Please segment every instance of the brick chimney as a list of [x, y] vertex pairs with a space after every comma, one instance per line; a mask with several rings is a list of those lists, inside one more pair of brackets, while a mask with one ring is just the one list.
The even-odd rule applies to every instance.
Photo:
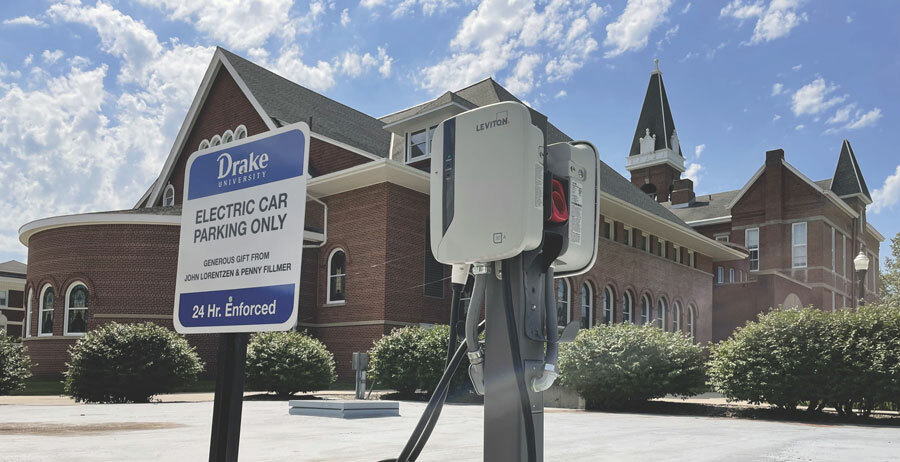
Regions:
[[686, 207], [692, 205], [695, 199], [695, 194], [693, 190], [693, 184], [692, 180], [686, 178], [684, 179], [678, 179], [673, 182], [673, 190], [670, 197], [671, 203], [673, 207]]

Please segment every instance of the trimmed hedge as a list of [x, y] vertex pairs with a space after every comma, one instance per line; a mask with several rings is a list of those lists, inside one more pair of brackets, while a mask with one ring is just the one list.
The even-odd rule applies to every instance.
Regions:
[[334, 357], [320, 341], [295, 331], [287, 332], [270, 332], [254, 334], [251, 338], [247, 351], [246, 378], [249, 386], [254, 389], [273, 392], [279, 395], [292, 395], [298, 392], [308, 392], [326, 389], [336, 380]]
[[149, 322], [137, 324], [110, 323], [90, 331], [69, 348], [71, 358], [65, 373], [64, 388], [65, 394], [80, 402], [114, 403], [133, 402], [148, 402], [153, 395], [174, 391], [193, 382], [203, 366], [195, 351], [182, 336], [167, 328]]
[[[430, 395], [440, 379], [445, 367], [447, 344], [449, 337], [449, 325], [437, 325], [430, 329], [415, 326], [396, 329], [389, 334], [374, 342], [374, 346], [370, 351], [369, 376], [381, 386], [396, 389], [402, 397], [413, 397], [417, 390], [424, 390]], [[451, 381], [450, 394], [460, 392], [468, 383], [467, 369], [469, 364], [464, 358]]]
[[23, 345], [13, 337], [7, 336], [5, 331], [0, 330], [0, 395], [4, 395], [23, 389], [25, 384], [25, 380], [31, 377], [31, 371], [32, 363]]
[[629, 407], [641, 402], [671, 394], [682, 396], [692, 396], [703, 390], [704, 384], [704, 370], [703, 353], [701, 347], [694, 344], [687, 334], [665, 332], [649, 325], [641, 326], [626, 324], [602, 325], [580, 331], [574, 342], [561, 345], [559, 364], [560, 368], [560, 384], [577, 392], [584, 398], [588, 409], [605, 409]]
[[834, 407], [839, 414], [853, 414], [855, 408], [867, 415], [875, 408], [891, 402], [900, 402], [900, 308], [885, 306], [870, 306], [854, 311], [849, 309], [827, 312], [810, 307], [799, 309], [776, 309], [739, 329], [728, 339], [713, 347], [709, 370], [709, 384], [732, 400], [744, 400], [753, 403], [768, 403], [786, 410], [794, 410], [799, 405], [805, 405], [809, 411], [820, 411], [826, 406]]

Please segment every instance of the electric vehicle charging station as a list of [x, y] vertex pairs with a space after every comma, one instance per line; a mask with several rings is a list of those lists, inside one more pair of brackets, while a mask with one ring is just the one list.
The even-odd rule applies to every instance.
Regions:
[[[437, 261], [454, 266], [454, 274], [471, 264], [475, 282], [465, 322], [465, 342], [455, 349], [457, 313], [451, 312], [451, 339], [448, 366], [410, 440], [396, 462], [415, 460], [428, 438], [440, 412], [452, 374], [466, 352], [470, 360], [469, 374], [477, 393], [484, 395], [484, 461], [496, 462], [543, 461], [543, 393], [558, 377], [558, 342], [573, 341], [580, 323], [576, 319], [559, 331], [553, 278], [580, 274], [590, 269], [596, 260], [599, 215], [598, 192], [599, 157], [595, 148], [588, 142], [546, 143], [546, 119], [518, 102], [501, 102], [468, 111], [441, 122], [435, 130], [432, 151], [430, 203], [431, 246]], [[484, 344], [478, 341], [480, 325], [486, 330]], [[479, 324], [482, 302], [485, 307], [485, 320]]]

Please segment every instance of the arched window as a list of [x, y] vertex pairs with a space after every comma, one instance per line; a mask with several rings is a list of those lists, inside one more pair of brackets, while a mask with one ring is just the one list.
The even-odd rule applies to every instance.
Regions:
[[163, 196], [162, 205], [168, 207], [174, 205], [175, 201], [175, 191], [174, 187], [171, 183], [166, 186]]
[[557, 317], [559, 326], [566, 326], [570, 320], [571, 311], [570, 310], [571, 289], [568, 280], [564, 279], [559, 279], [556, 281], [557, 303]]
[[650, 323], [651, 315], [651, 303], [649, 298], [647, 295], [643, 295], [641, 301], [642, 310], [641, 313], [641, 323], [642, 325]]
[[39, 310], [39, 325], [38, 336], [51, 336], [53, 332], [53, 305], [55, 297], [53, 288], [48, 284], [43, 287], [41, 292]]
[[237, 141], [241, 139], [246, 138], [247, 134], [247, 130], [245, 126], [244, 125], [240, 125], [235, 129], [234, 133], [234, 137]]
[[231, 142], [234, 141], [234, 133], [230, 130], [226, 130], [222, 137], [222, 144], [226, 144]]
[[582, 285], [581, 298], [581, 327], [586, 329], [592, 327], [593, 323], [593, 291], [590, 283], [586, 282]]
[[211, 138], [210, 143], [210, 147], [214, 147], [219, 145], [222, 143], [222, 139], [219, 135], [215, 135]]
[[201, 141], [199, 145], [198, 150], [201, 150], [206, 149], [210, 147], [210, 142], [207, 140], [205, 139]]
[[688, 317], [687, 321], [688, 325], [688, 329], [691, 339], [695, 339], [695, 306], [688, 306]]
[[75, 282], [70, 285], [66, 295], [66, 307], [65, 314], [64, 335], [83, 335], [87, 330], [88, 308], [88, 291], [86, 286], [81, 282]]
[[667, 304], [664, 298], [660, 298], [658, 301], [658, 305], [657, 320], [657, 326], [661, 329], [665, 331], [666, 330], [668, 313]]
[[27, 295], [26, 306], [26, 313], [24, 327], [24, 332], [23, 337], [31, 337], [31, 321], [33, 310], [33, 289], [29, 288]]
[[681, 308], [680, 303], [676, 302], [673, 305], [672, 331], [677, 332], [681, 331]]
[[612, 290], [610, 287], [606, 287], [603, 292], [602, 321], [603, 324], [610, 325], [613, 323], [614, 317], [614, 309], [613, 307], [615, 298]]
[[623, 295], [622, 306], [623, 318], [623, 322], [628, 323], [634, 323], [634, 303], [633, 296], [630, 291], [626, 290]]
[[735, 281], [735, 272], [733, 268], [730, 268], [729, 271], [729, 283], [734, 283]]
[[330, 254], [328, 260], [327, 303], [332, 304], [341, 304], [345, 302], [346, 266], [346, 256], [344, 251], [340, 249], [335, 249]]
[[743, 276], [744, 278], [743, 272], [742, 270], [738, 270], [738, 280], [739, 282], [743, 282]]

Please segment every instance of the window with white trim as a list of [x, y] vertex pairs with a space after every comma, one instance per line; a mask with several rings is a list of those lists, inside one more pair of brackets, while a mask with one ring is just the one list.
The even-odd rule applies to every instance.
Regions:
[[226, 131], [222, 136], [222, 144], [226, 144], [231, 142], [234, 141], [234, 133], [230, 130], [226, 130]]
[[608, 219], [604, 219], [604, 236], [607, 240], [612, 238], [612, 232], [613, 226], [612, 222]]
[[201, 141], [198, 147], [198, 150], [201, 150], [206, 149], [210, 147], [210, 142], [207, 140], [205, 139]]
[[679, 246], [673, 246], [674, 254], [674, 261], [677, 263], [681, 263], [681, 247]]
[[724, 282], [724, 268], [722, 267], [717, 267], [717, 283], [719, 284], [723, 284]]
[[162, 201], [162, 205], [166, 207], [170, 207], [174, 205], [175, 201], [175, 190], [173, 185], [170, 182], [165, 188]]
[[729, 283], [734, 283], [735, 281], [735, 272], [733, 268], [730, 268], [729, 271]]
[[835, 234], [836, 230], [832, 226], [831, 231], [831, 270], [836, 273], [836, 265], [835, 267], [836, 259], [836, 243]]
[[6, 290], [0, 290], [0, 308], [8, 307], [8, 291]]
[[651, 303], [649, 298], [647, 295], [643, 295], [641, 301], [642, 308], [641, 317], [641, 325], [645, 325], [650, 323], [651, 315]]
[[247, 130], [245, 126], [243, 125], [239, 125], [234, 131], [234, 138], [235, 140], [239, 140], [247, 137]]
[[591, 284], [588, 282], [584, 282], [581, 292], [581, 328], [589, 329], [593, 324], [593, 290]]
[[633, 241], [632, 236], [633, 228], [632, 228], [628, 226], [623, 226], [624, 233], [623, 242], [626, 246], [631, 245]]
[[38, 336], [51, 336], [53, 332], [53, 305], [55, 297], [53, 288], [48, 284], [43, 287], [40, 295], [39, 316], [39, 321]]
[[668, 310], [667, 303], [665, 299], [661, 297], [658, 300], [657, 313], [656, 324], [660, 329], [665, 331], [667, 327]]
[[210, 141], [210, 147], [213, 147], [218, 146], [222, 144], [222, 140], [221, 136], [217, 134], [212, 137]]
[[327, 301], [328, 304], [343, 304], [346, 300], [345, 288], [347, 271], [346, 270], [346, 254], [342, 249], [338, 248], [333, 250], [329, 256], [328, 260]]
[[758, 271], [760, 266], [760, 256], [759, 233], [759, 228], [753, 228], [745, 230], [745, 246], [749, 252], [749, 261], [750, 271]]
[[434, 132], [437, 126], [433, 126], [429, 128], [407, 133], [407, 138], [406, 161], [408, 163], [428, 158], [430, 157], [432, 140], [433, 140]]
[[64, 325], [64, 335], [81, 335], [85, 334], [87, 330], [88, 310], [88, 290], [84, 283], [76, 282], [69, 286], [66, 296], [66, 303]]
[[31, 337], [31, 322], [33, 311], [33, 289], [29, 288], [27, 295], [26, 306], [26, 311], [24, 327], [25, 329], [23, 337]]
[[567, 325], [570, 320], [571, 313], [570, 310], [571, 290], [570, 285], [567, 279], [558, 279], [556, 282], [557, 319], [559, 327]]
[[744, 280], [744, 275], [742, 270], [738, 270], [738, 280], [739, 282], [743, 282]]
[[673, 307], [672, 332], [679, 332], [681, 329], [681, 307], [679, 302], [674, 302]]
[[807, 265], [807, 222], [792, 223], [792, 268], [805, 268]]
[[611, 288], [607, 286], [603, 291], [602, 310], [602, 323], [610, 326], [613, 322], [614, 316], [613, 317], [614, 311], [613, 305], [614, 303], [614, 297], [613, 292]]
[[718, 234], [720, 235], [715, 235], [715, 240], [719, 242], [729, 242], [729, 235], [727, 234]]
[[634, 298], [631, 292], [626, 290], [623, 294], [622, 306], [623, 318], [623, 322], [630, 323], [634, 323], [634, 316], [633, 309], [634, 311], [633, 298]]
[[691, 339], [695, 339], [695, 307], [688, 305], [688, 317], [687, 321], [688, 325], [688, 331], [690, 335]]
[[832, 312], [836, 310], [836, 294], [833, 290], [831, 293], [832, 297], [831, 298], [832, 303], [831, 310]]
[[847, 240], [846, 235], [842, 234], [842, 260], [841, 275], [846, 277], [846, 268], [850, 265], [847, 256]]

